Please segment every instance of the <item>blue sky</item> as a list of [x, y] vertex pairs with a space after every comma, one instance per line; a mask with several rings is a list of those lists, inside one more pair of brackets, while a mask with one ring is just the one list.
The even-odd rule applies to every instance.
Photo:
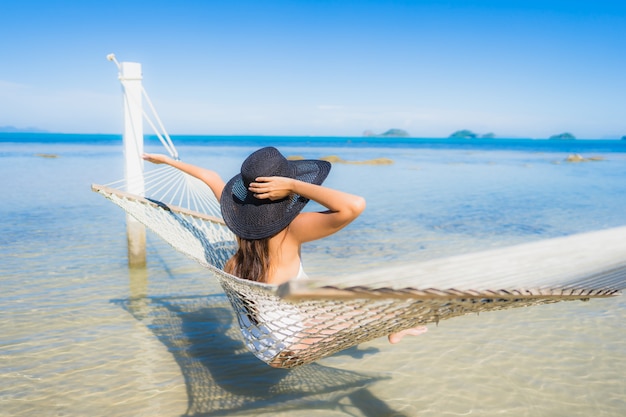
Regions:
[[456, 130], [469, 129], [479, 133], [494, 132], [497, 136], [543, 138], [566, 131], [580, 138], [616, 138], [626, 134], [626, 1], [389, 1], [357, 0], [335, 1], [217, 1], [43, 1], [22, 0], [3, 5], [0, 29], [0, 125], [70, 133], [120, 133], [122, 125], [121, 91], [115, 65], [105, 59], [107, 54], [115, 53], [118, 60], [142, 63], [144, 84], [170, 134], [360, 136], [365, 129], [380, 132], [399, 127], [418, 137], [444, 137]]

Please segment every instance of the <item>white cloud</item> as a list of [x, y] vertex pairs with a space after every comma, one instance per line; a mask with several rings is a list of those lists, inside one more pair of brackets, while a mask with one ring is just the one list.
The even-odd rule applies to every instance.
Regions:
[[325, 111], [328, 110], [339, 110], [344, 109], [344, 106], [338, 105], [319, 105], [318, 104], [317, 109]]
[[29, 88], [29, 86], [22, 84], [4, 80], [0, 80], [0, 96], [20, 91]]
[[121, 131], [122, 119], [122, 102], [121, 93], [102, 94], [87, 90], [72, 89], [60, 90], [48, 90], [38, 89], [33, 86], [25, 85], [4, 80], [0, 80], [0, 125], [9, 125], [19, 127], [31, 127], [56, 132], [79, 133], [87, 132], [104, 133], [113, 133]]

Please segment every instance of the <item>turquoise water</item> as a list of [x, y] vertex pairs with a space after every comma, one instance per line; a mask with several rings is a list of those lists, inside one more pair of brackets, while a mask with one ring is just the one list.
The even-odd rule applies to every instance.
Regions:
[[[149, 234], [147, 270], [130, 272], [126, 266], [125, 213], [89, 189], [91, 183], [107, 183], [123, 177], [121, 141], [118, 136], [1, 134], [0, 139], [0, 189], [5, 202], [0, 207], [0, 281], [0, 416], [37, 416], [319, 415], [394, 415], [417, 416], [474, 415], [555, 416], [620, 416], [626, 414], [626, 391], [622, 380], [626, 369], [626, 304], [623, 297], [586, 303], [566, 303], [459, 318], [441, 323], [427, 334], [392, 347], [381, 339], [290, 372], [268, 368], [244, 349], [227, 302], [211, 275]], [[599, 229], [626, 225], [626, 141], [447, 140], [439, 139], [215, 137], [173, 138], [184, 160], [214, 168], [226, 178], [236, 173], [243, 157], [261, 145], [275, 144], [286, 154], [315, 158], [334, 154], [350, 162], [389, 157], [393, 165], [334, 164], [326, 185], [366, 196], [368, 206], [364, 214], [341, 233], [305, 247], [303, 256], [308, 275], [325, 276]], [[602, 157], [600, 161], [565, 163], [570, 153]], [[158, 151], [158, 142], [149, 139], [147, 149]]]

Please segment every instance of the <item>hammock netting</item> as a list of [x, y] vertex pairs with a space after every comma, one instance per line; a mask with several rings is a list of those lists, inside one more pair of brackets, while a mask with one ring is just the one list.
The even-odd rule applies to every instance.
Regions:
[[618, 295], [626, 283], [626, 227], [551, 239], [494, 250], [363, 272], [333, 280], [323, 279], [297, 280], [278, 286], [254, 282], [227, 274], [221, 269], [236, 249], [235, 238], [222, 221], [218, 204], [205, 184], [168, 166], [161, 166], [146, 175], [146, 197], [126, 192], [122, 183], [105, 186], [93, 185], [92, 189], [116, 204], [175, 248], [211, 271], [220, 283], [234, 309], [246, 345], [258, 358], [275, 367], [288, 368], [309, 363], [364, 342], [406, 329], [462, 315], [571, 300], [581, 300]]

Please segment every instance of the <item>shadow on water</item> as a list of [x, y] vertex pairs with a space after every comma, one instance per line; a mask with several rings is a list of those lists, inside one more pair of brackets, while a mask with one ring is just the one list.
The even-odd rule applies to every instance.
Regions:
[[[188, 409], [184, 416], [210, 416], [231, 415], [253, 411], [262, 412], [296, 410], [357, 408], [365, 416], [402, 416], [369, 391], [367, 387], [386, 378], [332, 368], [318, 364], [311, 364], [288, 370], [272, 368], [259, 360], [246, 348], [233, 311], [225, 295], [179, 296], [152, 297], [143, 295], [147, 288], [147, 273], [131, 274], [131, 298], [112, 301], [125, 309], [136, 319], [145, 325], [173, 355], [181, 370], [186, 384], [188, 399]], [[359, 357], [372, 351], [355, 348], [343, 353], [355, 357]]]

